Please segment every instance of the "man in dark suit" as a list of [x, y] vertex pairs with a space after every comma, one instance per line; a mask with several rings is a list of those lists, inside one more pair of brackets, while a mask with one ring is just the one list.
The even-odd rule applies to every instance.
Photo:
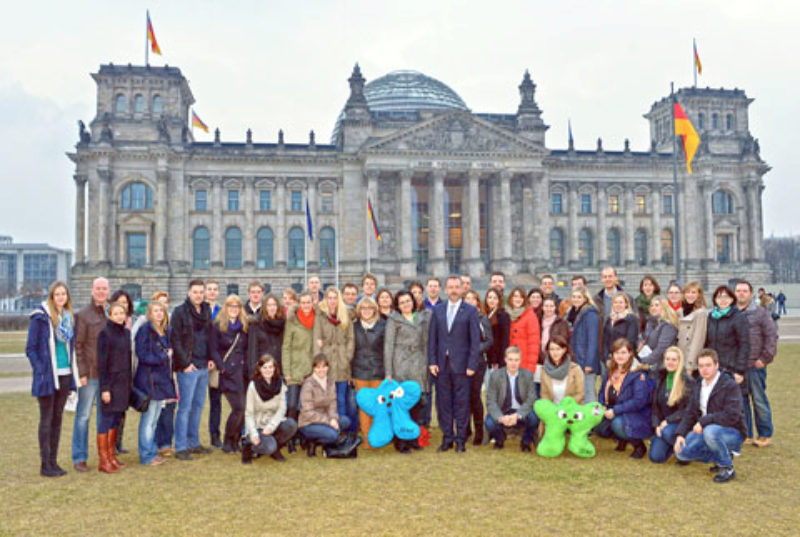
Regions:
[[[469, 404], [470, 378], [478, 367], [480, 340], [478, 309], [462, 301], [462, 283], [459, 276], [449, 276], [444, 287], [449, 300], [437, 304], [433, 310], [430, 323], [428, 349], [428, 363], [431, 374], [435, 377], [437, 414], [440, 426], [443, 432], [443, 442], [438, 451], [448, 451], [456, 442], [456, 452], [464, 452], [469, 418]], [[454, 435], [454, 420], [456, 426]]]
[[503, 449], [507, 429], [523, 429], [521, 448], [523, 452], [531, 452], [531, 444], [535, 441], [539, 420], [533, 409], [537, 397], [534, 385], [534, 375], [529, 370], [520, 368], [521, 358], [521, 351], [517, 346], [508, 347], [505, 353], [505, 360], [506, 366], [492, 372], [486, 396], [487, 406], [486, 427], [489, 433], [495, 440], [494, 449]]

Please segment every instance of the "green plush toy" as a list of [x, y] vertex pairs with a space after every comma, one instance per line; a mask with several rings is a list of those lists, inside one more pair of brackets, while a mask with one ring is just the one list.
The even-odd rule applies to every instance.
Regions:
[[595, 449], [588, 437], [588, 433], [603, 420], [603, 406], [595, 402], [580, 406], [572, 397], [565, 397], [558, 405], [548, 400], [538, 399], [534, 406], [534, 410], [545, 426], [545, 432], [537, 447], [537, 452], [540, 456], [550, 458], [559, 456], [563, 451], [566, 443], [565, 432], [570, 431], [569, 451], [580, 458], [592, 458], [595, 454]]

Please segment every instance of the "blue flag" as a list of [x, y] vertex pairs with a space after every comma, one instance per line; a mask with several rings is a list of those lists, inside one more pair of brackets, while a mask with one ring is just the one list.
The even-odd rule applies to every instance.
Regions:
[[309, 206], [308, 199], [306, 199], [306, 203], [307, 231], [309, 240], [313, 241], [313, 224], [310, 212], [310, 208]]
[[568, 119], [568, 141], [571, 146], [574, 142], [573, 135], [571, 125], [571, 120]]

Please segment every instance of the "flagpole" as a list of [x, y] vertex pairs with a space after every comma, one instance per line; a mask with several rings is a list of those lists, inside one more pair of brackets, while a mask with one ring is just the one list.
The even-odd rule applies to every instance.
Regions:
[[335, 284], [338, 290], [340, 286], [339, 278], [340, 280], [339, 267], [339, 232], [341, 228], [340, 224], [341, 222], [341, 211], [337, 211], [337, 216], [336, 221], [337, 223], [335, 231], [335, 242], [334, 246], [335, 250], [335, 256], [334, 260], [335, 264]]
[[148, 25], [149, 19], [149, 9], [146, 12], [146, 24], [145, 55], [145, 67], [149, 66], [149, 29]]
[[693, 67], [694, 85], [695, 89], [697, 86], [697, 63], [696, 59], [697, 55], [696, 48], [696, 39], [693, 38], [693, 48], [692, 61]]
[[368, 200], [367, 209], [368, 209], [365, 213], [365, 229], [366, 251], [366, 272], [371, 274], [370, 246], [369, 219], [369, 193], [367, 193], [367, 202]]
[[[680, 237], [679, 203], [679, 192], [677, 168], [677, 136], [675, 132], [675, 118], [674, 103], [676, 100], [674, 93], [674, 83], [671, 83], [670, 96], [673, 104], [672, 119], [672, 130], [673, 134], [672, 138], [673, 166], [673, 188], [674, 206], [673, 210], [674, 218], [674, 246], [675, 278], [676, 282], [680, 284], [681, 280], [681, 260]], [[654, 208], [654, 210], [660, 210], [660, 208]]]

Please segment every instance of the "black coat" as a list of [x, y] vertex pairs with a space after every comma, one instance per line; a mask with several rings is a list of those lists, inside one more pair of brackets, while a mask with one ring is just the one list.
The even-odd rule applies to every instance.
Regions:
[[248, 325], [248, 349], [247, 372], [248, 378], [252, 378], [257, 363], [261, 356], [268, 354], [272, 356], [282, 368], [282, 352], [283, 336], [285, 324], [285, 319], [278, 319], [264, 320], [262, 319]]
[[624, 338], [630, 342], [633, 349], [637, 349], [639, 330], [639, 318], [632, 313], [624, 318], [613, 322], [610, 317], [605, 320], [605, 325], [603, 331], [603, 352], [601, 361], [606, 362], [609, 358], [611, 347], [616, 340], [620, 338]]
[[149, 321], [138, 330], [135, 339], [136, 353], [138, 360], [138, 365], [134, 381], [136, 387], [146, 393], [154, 400], [175, 399], [176, 392], [170, 360], [167, 351], [170, 347], [170, 340], [169, 331], [163, 336], [159, 335]]
[[480, 339], [480, 360], [484, 362], [488, 362], [488, 353], [493, 346], [493, 331], [490, 320], [485, 315], [479, 314], [480, 325], [479, 326], [481, 334]]
[[678, 423], [682, 420], [694, 386], [694, 380], [683, 371], [679, 374], [683, 377], [684, 385], [683, 397], [673, 406], [668, 405], [670, 393], [666, 388], [667, 371], [663, 369], [658, 372], [656, 388], [653, 394], [652, 409], [652, 420], [653, 428], [657, 428], [663, 420], [670, 424]]
[[[188, 298], [181, 305], [177, 306], [173, 312], [171, 319], [172, 330], [171, 335], [171, 340], [173, 347], [173, 367], [175, 371], [182, 371], [190, 365], [193, 364], [200, 369], [206, 369], [211, 356], [210, 341], [212, 329], [211, 313], [208, 303], [202, 302], [200, 314], [195, 309]], [[202, 332], [206, 342], [206, 352], [197, 357], [195, 336], [195, 332]]]
[[[248, 345], [248, 334], [240, 330], [236, 331], [230, 328], [223, 333], [215, 323], [212, 330], [211, 347], [212, 358], [220, 372], [220, 378], [219, 389], [224, 393], [236, 393], [244, 395], [248, 384], [247, 371], [245, 363]], [[236, 345], [231, 351], [226, 361], [224, 358], [233, 344], [237, 334], [240, 334]]]
[[509, 345], [510, 331], [510, 323], [511, 325], [510, 315], [504, 309], [500, 309], [494, 314], [497, 319], [497, 323], [492, 326], [492, 346], [488, 349], [487, 358], [489, 367], [496, 365], [500, 367], [505, 367], [504, 355], [505, 351]]
[[128, 408], [132, 381], [132, 348], [130, 331], [123, 326], [108, 320], [106, 326], [98, 336], [97, 347], [97, 362], [100, 392], [111, 392], [111, 400], [109, 404], [100, 403], [102, 410], [112, 412], [123, 412]]
[[369, 330], [364, 328], [359, 319], [353, 322], [354, 329], [355, 347], [354, 355], [351, 365], [351, 374], [354, 379], [363, 380], [381, 380], [385, 377], [384, 356], [384, 347], [386, 324], [385, 319], [381, 319]]
[[718, 353], [720, 370], [745, 375], [748, 368], [748, 361], [750, 353], [749, 326], [746, 315], [739, 311], [735, 306], [731, 306], [729, 313], [719, 319], [715, 319], [709, 314], [705, 347], [714, 349]]
[[707, 404], [707, 413], [703, 416], [700, 407], [700, 397], [703, 380], [699, 378], [694, 386], [685, 414], [679, 425], [677, 434], [685, 437], [698, 421], [704, 427], [713, 424], [737, 429], [744, 439], [746, 435], [746, 430], [741, 390], [731, 374], [721, 371], [719, 379], [710, 394]]

